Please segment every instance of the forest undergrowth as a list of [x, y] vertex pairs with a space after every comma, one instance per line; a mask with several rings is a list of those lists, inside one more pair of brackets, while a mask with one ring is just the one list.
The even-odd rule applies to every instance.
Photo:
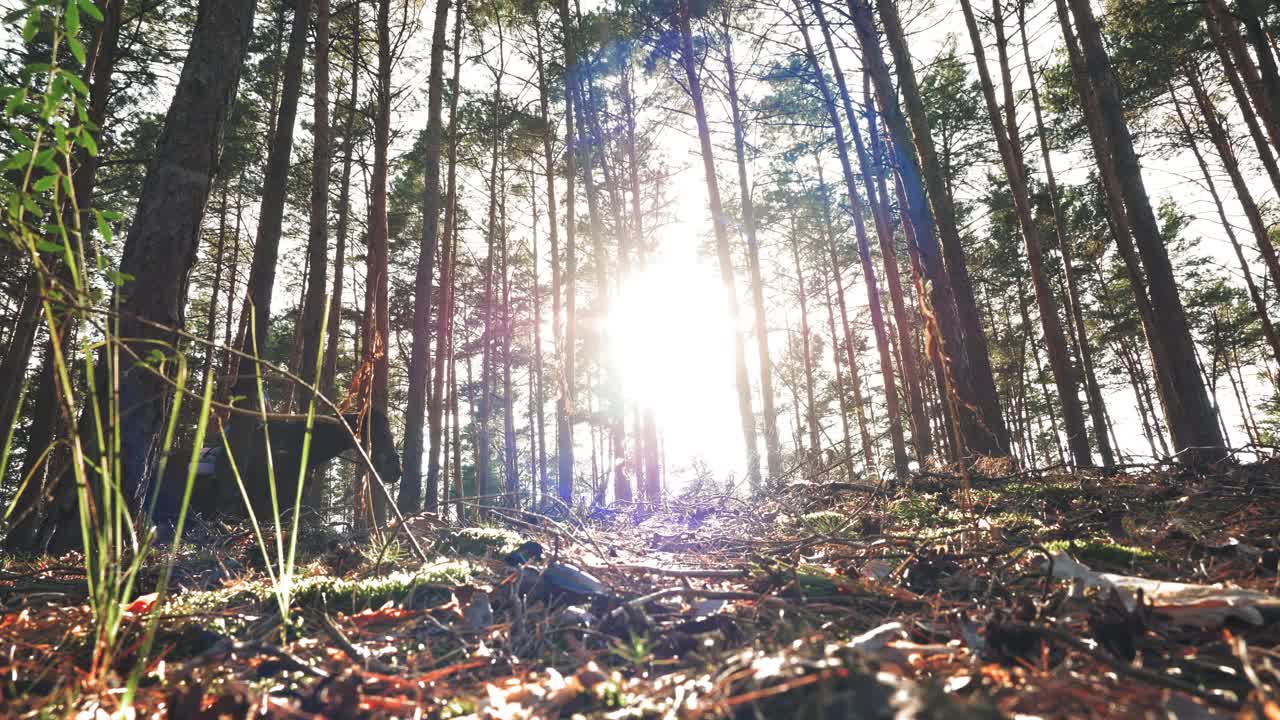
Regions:
[[93, 638], [81, 561], [74, 557], [5, 560], [0, 575], [0, 714], [10, 717], [111, 714], [121, 693], [109, 684], [128, 675], [151, 614], [160, 613], [158, 635], [132, 713], [178, 717], [634, 717], [675, 718], [1276, 717], [1280, 716], [1280, 578], [1280, 463], [1269, 461], [1203, 474], [1140, 468], [1108, 477], [1050, 471], [975, 475], [917, 474], [910, 487], [889, 491], [854, 483], [792, 483], [750, 503], [731, 495], [691, 492], [660, 509], [633, 507], [556, 518], [490, 507], [468, 528], [420, 514], [382, 535], [339, 535], [303, 521], [298, 543], [303, 563], [287, 625], [283, 623], [250, 529], [194, 519], [173, 575], [171, 597], [158, 607], [152, 592], [163, 567], [144, 568], [137, 598], [128, 605], [118, 669], [101, 688], [85, 683]]

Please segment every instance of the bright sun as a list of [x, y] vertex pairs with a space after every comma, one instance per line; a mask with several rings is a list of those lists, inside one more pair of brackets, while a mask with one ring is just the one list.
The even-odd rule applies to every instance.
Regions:
[[626, 280], [611, 309], [607, 332], [612, 359], [622, 371], [626, 399], [654, 411], [663, 436], [672, 479], [678, 481], [692, 459], [702, 459], [720, 478], [732, 472], [741, 478], [744, 461], [733, 371], [733, 326], [722, 284], [714, 266], [698, 258], [696, 249], [668, 242], [650, 262], [648, 268]]

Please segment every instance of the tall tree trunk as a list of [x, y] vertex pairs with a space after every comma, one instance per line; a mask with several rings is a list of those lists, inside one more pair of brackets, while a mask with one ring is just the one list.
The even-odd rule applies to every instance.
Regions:
[[[597, 302], [596, 312], [603, 318], [608, 316], [608, 262], [603, 240], [604, 231], [600, 205], [599, 187], [596, 183], [593, 167], [598, 161], [603, 169], [603, 148], [599, 145], [591, 124], [593, 105], [586, 91], [586, 73], [581, 74], [569, 92], [576, 91], [574, 102], [577, 124], [577, 140], [582, 168], [585, 194], [588, 206], [588, 228], [594, 262]], [[610, 389], [608, 417], [611, 421], [611, 438], [622, 439], [616, 428], [622, 409], [621, 400], [614, 397], [612, 390], [620, 386], [612, 362], [603, 358], [606, 342], [604, 324], [600, 323], [593, 339], [597, 352], [597, 364], [608, 378], [606, 384]], [[612, 469], [615, 500], [629, 502], [632, 498], [630, 485], [625, 474], [625, 464]], [[602, 405], [607, 398], [601, 398]]]
[[1025, 246], [1047, 352], [1062, 410], [1068, 445], [1076, 467], [1089, 467], [1093, 465], [1083, 411], [1077, 391], [1076, 378], [1059, 312], [1058, 304], [1048, 277], [1039, 230], [1035, 217], [1025, 174], [1024, 159], [1018, 132], [1014, 99], [1003, 28], [1003, 18], [999, 0], [994, 0], [993, 9], [997, 39], [996, 43], [1003, 82], [1006, 120], [1002, 121], [1000, 108], [987, 64], [983, 42], [970, 0], [960, 0], [973, 48], [977, 69], [991, 124], [999, 147]]
[[531, 234], [531, 289], [533, 312], [531, 335], [532, 346], [530, 392], [531, 414], [530, 423], [531, 451], [531, 482], [533, 489], [532, 506], [537, 509], [540, 495], [546, 491], [547, 481], [546, 439], [545, 428], [545, 396], [543, 380], [542, 305], [539, 275], [539, 264], [538, 235], [539, 219], [535, 176], [531, 166], [529, 188], [532, 217]]
[[486, 504], [490, 502], [494, 494], [489, 421], [491, 416], [493, 356], [497, 331], [495, 320], [494, 286], [495, 256], [499, 239], [498, 208], [502, 180], [499, 174], [500, 136], [498, 129], [499, 104], [501, 96], [500, 77], [495, 80], [493, 103], [493, 137], [491, 147], [492, 156], [490, 170], [488, 218], [486, 229], [486, 254], [483, 273], [483, 297], [481, 310], [483, 314], [481, 383], [477, 421], [477, 492]]
[[749, 280], [755, 317], [754, 328], [760, 373], [764, 433], [766, 448], [766, 466], [769, 477], [777, 477], [782, 471], [782, 459], [778, 434], [773, 382], [772, 362], [768, 342], [768, 329], [761, 272], [754, 205], [747, 170], [745, 127], [740, 106], [736, 68], [733, 62], [730, 29], [730, 6], [727, 2], [722, 6], [723, 24], [723, 39], [731, 115], [734, 132], [734, 143], [742, 216], [742, 230], [746, 239]]
[[1280, 74], [1265, 23], [1267, 9], [1269, 5], [1273, 11], [1275, 5], [1269, 0], [1238, 0], [1237, 14], [1244, 27], [1249, 41], [1253, 48], [1259, 70], [1261, 95], [1269, 107], [1273, 118], [1280, 118]]
[[[49, 339], [29, 407], [30, 426], [27, 431], [27, 450], [19, 481], [27, 481], [19, 497], [15, 498], [7, 546], [14, 548], [30, 548], [35, 538], [45, 497], [45, 471], [36, 477], [37, 462], [57, 434], [74, 432], [67, 418], [60, 415], [55, 359], [59, 352], [65, 357], [72, 351], [77, 333], [74, 315], [63, 311], [57, 325], [61, 337]], [[33, 273], [27, 295], [19, 307], [11, 343], [0, 366], [0, 387], [13, 389], [0, 398], [0, 433], [7, 433], [16, 422], [17, 402], [28, 367], [37, 329], [42, 300], [37, 277]], [[117, 58], [123, 8], [123, 0], [109, 0], [105, 4], [103, 21], [98, 25], [83, 75], [89, 86], [88, 118], [96, 130], [104, 126]], [[73, 191], [80, 218], [71, 217], [71, 207], [66, 208], [67, 227], [79, 230], [79, 255], [88, 265], [98, 254], [91, 240], [93, 196], [100, 159], [98, 154], [79, 147], [72, 179]], [[56, 259], [52, 264], [64, 283], [69, 285], [69, 267]], [[213, 344], [209, 342], [202, 350], [211, 364]], [[211, 308], [216, 308], [217, 279], [215, 277]], [[225, 192], [223, 193], [223, 225], [225, 229]], [[57, 351], [52, 345], [55, 341], [61, 344]]]
[[[1194, 346], [1171, 263], [1145, 188], [1140, 168], [1101, 33], [1088, 0], [1070, 0], [1089, 83], [1097, 94], [1097, 104], [1084, 103], [1086, 113], [1097, 112], [1105, 132], [1107, 146], [1095, 148], [1095, 154], [1104, 154], [1109, 147], [1136, 244], [1146, 272], [1152, 305], [1161, 310], [1154, 319], [1168, 362], [1166, 369], [1172, 396], [1166, 398], [1166, 411], [1177, 452], [1188, 462], [1216, 461], [1224, 457], [1225, 447], [1204, 384], [1196, 368]], [[1057, 0], [1065, 34], [1072, 35], [1065, 0]]]
[[574, 450], [572, 413], [574, 401], [576, 338], [576, 212], [575, 208], [576, 164], [573, 95], [568, 89], [574, 86], [578, 63], [573, 34], [574, 30], [568, 7], [568, 0], [559, 0], [558, 8], [563, 34], [565, 91], [566, 185], [565, 218], [565, 270], [563, 279], [565, 292], [565, 319], [564, 342], [561, 351], [561, 375], [559, 393], [556, 405], [558, 445], [558, 494], [561, 501], [570, 507], [573, 503], [574, 467]]
[[[125, 281], [116, 288], [116, 306], [120, 312], [116, 336], [129, 339], [126, 349], [144, 358], [157, 341], [176, 347], [178, 330], [183, 327], [189, 275], [197, 254], [200, 229], [218, 160], [223, 130], [244, 62], [256, 3], [252, 0], [204, 0], [201, 4], [189, 49], [152, 159], [142, 185], [138, 207], [124, 245], [120, 268]], [[127, 361], [119, 372], [118, 391], [120, 487], [132, 511], [140, 510], [149, 493], [157, 446], [171, 394], [167, 383], [148, 369]], [[75, 482], [64, 472], [46, 529], [56, 529], [55, 549], [65, 549], [80, 540]], [[81, 433], [71, 436], [74, 463], [81, 464], [86, 452], [97, 460], [113, 450], [98, 446], [90, 398], [81, 417]], [[61, 406], [68, 423], [73, 412], [73, 399], [63, 396]], [[99, 357], [98, 377], [106, 378], [107, 357]]]
[[352, 6], [353, 20], [350, 27], [352, 35], [352, 62], [349, 97], [346, 120], [343, 132], [343, 158], [337, 210], [335, 260], [334, 273], [326, 338], [327, 342], [321, 385], [324, 393], [331, 397], [335, 396], [338, 355], [340, 346], [345, 274], [346, 252], [350, 222], [350, 192], [356, 130], [357, 108], [359, 101], [359, 33], [358, 6]]
[[1025, 5], [1018, 4], [1018, 26], [1024, 62], [1028, 75], [1037, 135], [1039, 142], [1062, 260], [1066, 291], [1065, 295], [1071, 322], [1068, 329], [1074, 326], [1076, 341], [1083, 371], [1095, 437], [1104, 467], [1112, 467], [1115, 463], [1114, 454], [1107, 435], [1105, 402], [1097, 378], [1092, 349], [1084, 319], [1082, 301], [1075, 273], [1072, 240], [1068, 235], [1064, 213], [1062, 209], [1052, 162], [1048, 135], [1045, 129], [1035, 68], [1031, 59], [1028, 39], [1026, 34]]
[[[440, 181], [440, 159], [442, 142], [443, 70], [449, 0], [436, 0], [428, 83], [428, 114], [425, 144], [423, 216], [423, 228], [416, 269], [412, 340], [404, 442], [404, 469], [397, 503], [402, 513], [417, 512], [422, 488], [422, 467], [428, 386], [431, 300], [431, 285], [438, 242], [441, 204]], [[444, 341], [437, 337], [438, 346]]]
[[830, 283], [826, 276], [826, 267], [823, 263], [824, 290], [828, 324], [835, 373], [833, 386], [837, 394], [840, 407], [842, 428], [845, 446], [839, 451], [844, 461], [847, 479], [851, 481], [856, 477], [852, 448], [853, 434], [850, 422], [850, 408], [843, 382], [843, 362], [840, 356], [840, 337], [835, 323], [834, 304], [830, 289]]
[[307, 248], [308, 286], [300, 322], [302, 341], [298, 376], [319, 388], [323, 375], [323, 363], [321, 337], [325, 311], [327, 266], [331, 145], [329, 98], [330, 71], [329, 48], [330, 0], [313, 0], [316, 8], [315, 30], [313, 120], [313, 154], [308, 244]]
[[[835, 139], [853, 221], [859, 257], [861, 262], [884, 385], [895, 471], [900, 480], [906, 479], [908, 470], [908, 462], [891, 351], [886, 330], [878, 284], [864, 222], [865, 209], [856, 183], [844, 130], [836, 103], [814, 49], [804, 17], [804, 8], [801, 0], [795, 0], [797, 22], [805, 43], [806, 55], [815, 76]], [[843, 87], [843, 78], [837, 72], [838, 81]], [[847, 100], [847, 89], [841, 96]], [[837, 249], [833, 247], [829, 250], [835, 255]], [[838, 261], [833, 261], [838, 273]], [[855, 126], [851, 132], [859, 132]]]
[[[463, 20], [461, 4], [455, 19], [453, 38], [453, 71], [450, 101], [450, 120], [444, 237], [440, 264], [441, 268], [440, 282], [441, 296], [437, 320], [437, 345], [432, 378], [433, 390], [428, 408], [428, 463], [426, 497], [426, 511], [437, 513], [441, 471], [441, 459], [443, 435], [442, 423], [445, 407], [445, 358], [452, 353], [457, 256], [456, 176], [457, 170], [459, 80], [461, 69], [461, 49]], [[447, 487], [448, 477], [446, 472], [444, 478]]]
[[[300, 94], [311, 0], [297, 0], [284, 67], [279, 113], [264, 176], [256, 239], [249, 281], [249, 294], [254, 313], [253, 332], [245, 336], [241, 350], [253, 354], [255, 343], [259, 352], [264, 351], [268, 343], [272, 295], [274, 290], [289, 172], [297, 107]], [[235, 379], [235, 394], [251, 398], [252, 404], [257, 405], [255, 370]]]
[[912, 327], [912, 316], [908, 311], [900, 273], [899, 256], [889, 217], [890, 200], [888, 196], [885, 166], [881, 164], [883, 156], [882, 145], [877, 127], [875, 107], [870, 86], [870, 77], [864, 74], [864, 94], [871, 146], [871, 156], [867, 161], [861, 152], [859, 161], [875, 167], [864, 167], [863, 173], [872, 172], [876, 179], [875, 183], [878, 196], [878, 209], [883, 218], [884, 230], [879, 233], [882, 258], [893, 311], [903, 379], [907, 392], [908, 404], [912, 425], [912, 440], [921, 468], [934, 450], [921, 387], [922, 378], [915, 337]]
[[[892, 306], [899, 335], [898, 348], [904, 348], [912, 344], [902, 339], [909, 330], [891, 225], [889, 221], [887, 197], [883, 175], [873, 168], [873, 156], [869, 154], [862, 138], [857, 114], [854, 109], [829, 26], [821, 2], [815, 0], [811, 4], [822, 33], [828, 60], [831, 64], [840, 100], [854, 145], [864, 186], [875, 223]], [[903, 379], [906, 390], [913, 443], [921, 467], [932, 450], [919, 389], [916, 359], [913, 353], [903, 352], [900, 357]], [[878, 147], [873, 107], [868, 103], [867, 110], [873, 144]], [[890, 419], [901, 414], [891, 407], [897, 403], [896, 398], [891, 404]], [[828, 113], [836, 118], [833, 106]]]
[[[378, 58], [374, 127], [374, 161], [370, 179], [370, 229], [368, 235], [366, 291], [366, 313], [364, 351], [365, 360], [372, 365], [372, 381], [368, 398], [370, 409], [386, 414], [388, 409], [389, 354], [388, 277], [388, 242], [387, 191], [390, 137], [392, 53], [390, 30], [390, 0], [378, 0], [376, 26]], [[372, 518], [375, 523], [382, 524], [386, 499], [383, 492], [365, 488], [370, 497]]]
[[[636, 114], [630, 64], [626, 64], [622, 78], [623, 110], [625, 118], [627, 162], [629, 175], [632, 221], [631, 228], [632, 236], [631, 245], [635, 249], [638, 263], [641, 269], [647, 268], [648, 260], [641, 203], [641, 187], [639, 177], [639, 163], [636, 138]], [[636, 474], [644, 479], [645, 487], [643, 494], [651, 504], [659, 502], [662, 490], [661, 485], [659, 459], [659, 446], [653, 408], [646, 405], [636, 425], [641, 441], [637, 443], [641, 450], [643, 471]], [[762, 389], [764, 373], [768, 372], [769, 381], [767, 397], [772, 397], [772, 366], [768, 357], [764, 357], [768, 370], [762, 370]], [[769, 417], [773, 417], [774, 442], [777, 442], [776, 412], [771, 415], [766, 404], [766, 424]]]
[[507, 212], [506, 167], [505, 163], [501, 174], [503, 189], [500, 204], [500, 271], [502, 278], [501, 325], [501, 346], [504, 418], [504, 443], [505, 477], [504, 504], [519, 508], [519, 481], [515, 427], [514, 422], [515, 413], [512, 374], [512, 360], [511, 351], [514, 323], [514, 313], [511, 301], [511, 284]]
[[[820, 175], [819, 191], [822, 198], [823, 224], [829, 261], [828, 266], [840, 312], [841, 327], [854, 401], [864, 462], [864, 474], [879, 476], [873, 444], [867, 420], [865, 398], [862, 387], [860, 368], [857, 358], [858, 346], [849, 322], [848, 311], [840, 265], [835, 249], [835, 235], [825, 183]], [[846, 453], [852, 455], [852, 448], [847, 448]], [[837, 348], [833, 348], [833, 352], [838, 352]], [[851, 437], [847, 442], [852, 443]]]
[[[1008, 455], [1009, 439], [999, 404], [986, 339], [974, 298], [952, 202], [938, 158], [898, 12], [893, 0], [876, 0], [895, 64], [907, 112], [911, 119], [910, 129], [900, 109], [887, 66], [881, 54], [868, 0], [848, 0], [862, 50], [864, 67], [872, 76], [881, 110], [893, 134], [897, 166], [905, 181], [915, 239], [942, 337], [941, 355], [951, 366], [955, 392], [959, 393], [961, 431], [969, 452], [985, 455]], [[947, 261], [944, 271], [942, 253]]]
[[811, 352], [810, 331], [808, 320], [808, 306], [799, 246], [799, 239], [793, 217], [791, 225], [790, 243], [796, 275], [800, 315], [801, 348], [804, 372], [806, 399], [807, 403], [805, 416], [807, 424], [811, 449], [811, 470], [817, 470], [821, 454], [820, 429], [814, 387], [814, 365]]
[[761, 484], [755, 422], [742, 337], [737, 328], [740, 313], [732, 259], [730, 253], [727, 220], [724, 214], [720, 196], [713, 149], [700, 81], [696, 69], [689, 15], [689, 0], [678, 0], [677, 12], [681, 46], [680, 55], [693, 105], [697, 126], [722, 281], [727, 297], [731, 326], [734, 330], [735, 370], [739, 409], [745, 446], [747, 453], [747, 479], [752, 491], [759, 491]]

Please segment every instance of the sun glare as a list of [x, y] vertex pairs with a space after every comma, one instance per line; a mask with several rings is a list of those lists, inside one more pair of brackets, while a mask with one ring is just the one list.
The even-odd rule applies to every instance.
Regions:
[[733, 371], [733, 326], [721, 280], [714, 266], [700, 260], [692, 250], [675, 257], [671, 247], [651, 261], [647, 269], [628, 278], [611, 308], [607, 331], [612, 361], [620, 368], [627, 400], [654, 411], [665, 441], [667, 457], [676, 480], [695, 458], [703, 460], [720, 478], [733, 471], [741, 476], [742, 446]]

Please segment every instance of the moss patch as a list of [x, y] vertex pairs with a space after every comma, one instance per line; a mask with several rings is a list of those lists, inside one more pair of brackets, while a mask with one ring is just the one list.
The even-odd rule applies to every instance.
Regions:
[[470, 564], [459, 561], [452, 561], [428, 566], [415, 572], [398, 571], [362, 579], [350, 579], [316, 576], [302, 579], [296, 588], [292, 605], [299, 607], [325, 607], [330, 610], [348, 613], [379, 607], [389, 602], [415, 607], [426, 607], [444, 601], [449, 595], [440, 585], [456, 585], [466, 583], [471, 575]]
[[442, 532], [440, 539], [442, 552], [464, 556], [504, 555], [515, 550], [524, 540], [519, 533], [508, 529], [487, 527], [475, 527], [471, 528], [451, 529]]
[[1152, 549], [1121, 545], [1103, 540], [1072, 541], [1058, 540], [1046, 543], [1046, 548], [1053, 552], [1065, 551], [1083, 562], [1107, 566], [1128, 568], [1140, 562], [1167, 562], [1168, 557]]

